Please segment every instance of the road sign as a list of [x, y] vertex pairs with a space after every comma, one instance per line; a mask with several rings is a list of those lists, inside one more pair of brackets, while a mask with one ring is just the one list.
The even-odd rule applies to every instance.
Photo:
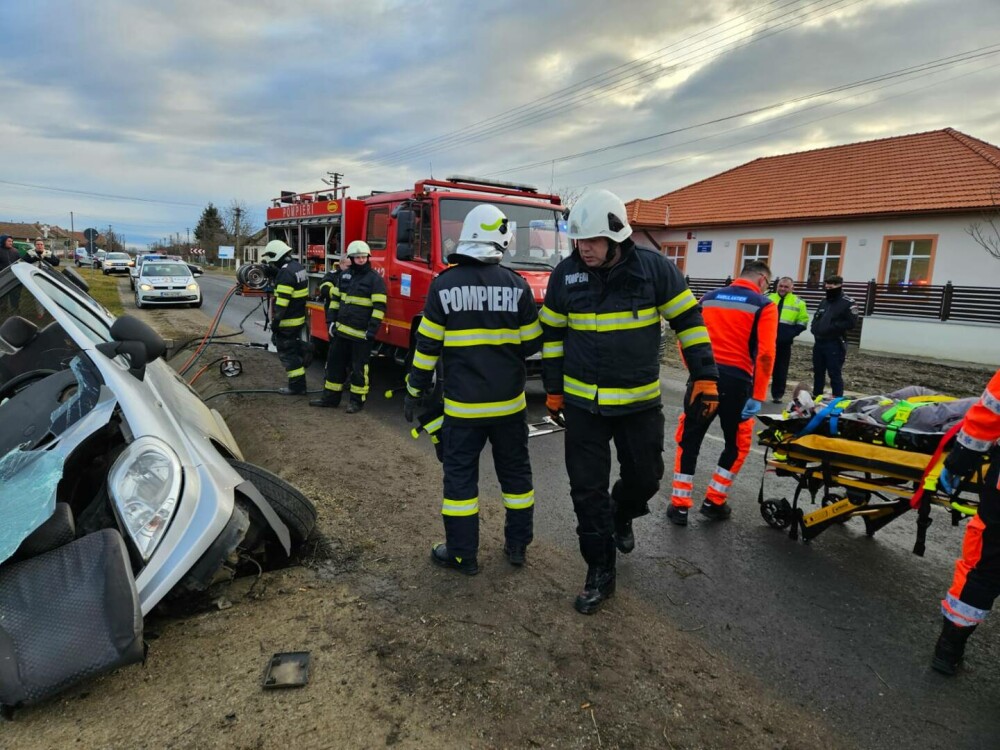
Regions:
[[218, 251], [218, 259], [233, 259], [235, 256], [235, 246], [219, 246]]
[[99, 235], [99, 231], [93, 228], [89, 228], [84, 230], [83, 234], [86, 239], [90, 241], [96, 240]]

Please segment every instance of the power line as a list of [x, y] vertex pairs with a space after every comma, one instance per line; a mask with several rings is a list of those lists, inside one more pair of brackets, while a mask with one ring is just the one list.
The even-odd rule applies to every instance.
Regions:
[[150, 203], [161, 205], [171, 205], [201, 208], [199, 204], [135, 197], [76, 190], [16, 182], [5, 180], [0, 180], [0, 184], [4, 184], [19, 187], [78, 195], [97, 198]]

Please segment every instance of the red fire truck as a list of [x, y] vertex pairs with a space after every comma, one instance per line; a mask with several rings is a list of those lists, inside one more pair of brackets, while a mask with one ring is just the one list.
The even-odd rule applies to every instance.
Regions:
[[386, 314], [376, 339], [378, 352], [404, 363], [411, 349], [431, 280], [447, 266], [447, 256], [457, 244], [463, 222], [469, 210], [482, 203], [493, 203], [506, 214], [514, 230], [514, 240], [500, 263], [517, 271], [527, 280], [540, 306], [551, 269], [571, 252], [559, 196], [539, 193], [534, 187], [456, 176], [442, 180], [426, 179], [417, 182], [412, 189], [378, 193], [356, 198], [346, 197], [347, 187], [302, 193], [283, 192], [267, 211], [267, 238], [284, 240], [307, 269], [310, 277], [307, 329], [312, 341], [328, 341], [323, 304], [318, 299], [318, 286], [325, 272], [332, 270], [350, 241], [364, 239], [372, 249], [371, 264], [386, 282], [388, 302]]

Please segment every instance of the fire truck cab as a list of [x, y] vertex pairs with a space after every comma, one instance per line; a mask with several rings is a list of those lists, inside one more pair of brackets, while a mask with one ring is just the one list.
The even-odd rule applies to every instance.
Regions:
[[528, 282], [540, 306], [552, 268], [571, 252], [559, 196], [538, 193], [534, 187], [456, 176], [444, 180], [422, 179], [409, 190], [381, 192], [358, 198], [346, 197], [347, 187], [306, 193], [283, 192], [267, 211], [267, 237], [285, 241], [310, 274], [307, 328], [312, 341], [328, 341], [324, 304], [319, 298], [319, 285], [325, 273], [333, 270], [350, 241], [362, 239], [371, 247], [371, 265], [384, 279], [387, 289], [387, 312], [376, 338], [376, 351], [404, 363], [411, 350], [431, 281], [448, 266], [447, 257], [457, 244], [462, 224], [468, 212], [481, 203], [492, 203], [506, 213], [515, 237], [500, 263], [520, 273]]

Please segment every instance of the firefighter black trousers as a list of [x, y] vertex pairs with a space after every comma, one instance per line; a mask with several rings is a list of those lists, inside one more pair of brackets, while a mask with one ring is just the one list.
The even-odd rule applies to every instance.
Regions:
[[534, 495], [528, 449], [528, 429], [523, 411], [511, 419], [487, 424], [467, 425], [461, 419], [445, 418], [441, 433], [443, 450], [444, 498], [442, 509], [448, 552], [456, 558], [476, 558], [479, 543], [478, 486], [480, 455], [487, 441], [491, 443], [494, 465], [506, 508], [505, 539], [509, 545], [527, 546], [533, 539]]
[[286, 370], [289, 389], [300, 390], [304, 393], [306, 388], [304, 360], [303, 356], [302, 326], [291, 328], [275, 328], [273, 339], [279, 360]]
[[[664, 418], [661, 406], [622, 416], [604, 416], [567, 404], [563, 410], [566, 422], [565, 455], [582, 556], [590, 566], [613, 566], [613, 536], [615, 515], [626, 520], [648, 514], [648, 501], [658, 490], [663, 474]], [[615, 444], [621, 475], [609, 494], [611, 463], [611, 440]]]
[[342, 392], [349, 369], [350, 371], [350, 400], [360, 403], [365, 401], [369, 390], [369, 363], [371, 356], [372, 345], [370, 341], [346, 337], [338, 335], [333, 337], [329, 347], [326, 365], [326, 382], [325, 389], [334, 392]]

